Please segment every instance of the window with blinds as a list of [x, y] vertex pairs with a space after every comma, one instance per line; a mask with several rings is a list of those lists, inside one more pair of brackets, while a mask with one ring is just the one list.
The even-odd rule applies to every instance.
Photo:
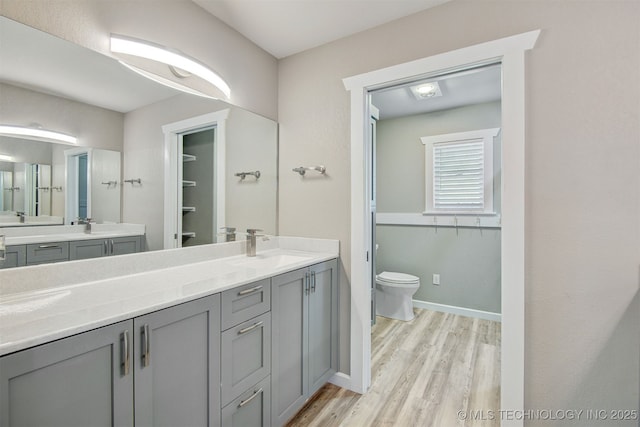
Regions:
[[421, 141], [425, 146], [426, 164], [425, 178], [426, 186], [426, 209], [425, 214], [484, 214], [493, 213], [493, 147], [494, 137], [499, 133], [499, 128], [493, 128], [474, 131], [422, 137]]
[[433, 208], [437, 210], [446, 210], [455, 211], [459, 210], [470, 211], [479, 211], [484, 210], [484, 145], [482, 139], [473, 141], [453, 142], [446, 142], [434, 144], [433, 149]]

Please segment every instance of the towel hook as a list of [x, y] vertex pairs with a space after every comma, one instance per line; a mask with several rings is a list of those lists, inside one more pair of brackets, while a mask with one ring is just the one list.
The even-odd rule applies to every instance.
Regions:
[[314, 171], [315, 171], [321, 174], [325, 174], [326, 172], [326, 167], [322, 165], [319, 165], [315, 166], [310, 166], [306, 167], [302, 166], [295, 168], [291, 170], [298, 173], [302, 176], [304, 176], [307, 170]]

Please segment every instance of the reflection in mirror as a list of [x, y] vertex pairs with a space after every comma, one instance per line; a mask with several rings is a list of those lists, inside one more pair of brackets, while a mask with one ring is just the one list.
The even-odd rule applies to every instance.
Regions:
[[[70, 146], [0, 137], [0, 170], [2, 174], [2, 211], [13, 213], [5, 217], [18, 223], [17, 211], [30, 211], [24, 204], [28, 191], [16, 182], [16, 169], [24, 171], [24, 164], [50, 165], [50, 182], [40, 175], [34, 177], [38, 187], [49, 187], [49, 191], [42, 189], [40, 194], [30, 192], [29, 208], [36, 199], [36, 211], [43, 215], [48, 204], [51, 218], [64, 218], [66, 224], [85, 214], [101, 222], [145, 223], [147, 248], [153, 250], [164, 248], [166, 228], [163, 219], [168, 202], [177, 210], [177, 199], [169, 200], [166, 192], [165, 157], [162, 126], [205, 114], [229, 110], [224, 155], [216, 162], [223, 165], [225, 185], [219, 189], [211, 186], [209, 192], [223, 198], [217, 212], [224, 210], [217, 223], [208, 222], [213, 242], [224, 241], [219, 226], [236, 227], [239, 233], [248, 228], [263, 228], [267, 234], [276, 234], [277, 150], [277, 123], [221, 101], [184, 94], [147, 80], [127, 69], [112, 58], [0, 16], [0, 36], [4, 42], [0, 46], [0, 123], [29, 126], [33, 123], [78, 137], [78, 147], [92, 152], [92, 161], [87, 155], [86, 206], [78, 200], [74, 211], [66, 212], [71, 195], [81, 201], [81, 179], [71, 186], [67, 180], [70, 170], [65, 152]], [[119, 158], [121, 170], [113, 175], [95, 164], [96, 153], [110, 152]], [[239, 179], [234, 173], [257, 170], [263, 173], [259, 180]], [[115, 208], [110, 214], [102, 213], [107, 207]]]
[[90, 219], [97, 223], [116, 223], [120, 222], [121, 181], [120, 152], [89, 148], [75, 148], [64, 151], [65, 158], [66, 184], [65, 211], [65, 224], [73, 224], [81, 220]]
[[4, 212], [13, 212], [13, 196], [16, 189], [13, 184], [13, 168], [10, 170], [0, 170], [0, 189], [2, 189], [2, 194], [0, 198], [0, 214], [4, 214]]

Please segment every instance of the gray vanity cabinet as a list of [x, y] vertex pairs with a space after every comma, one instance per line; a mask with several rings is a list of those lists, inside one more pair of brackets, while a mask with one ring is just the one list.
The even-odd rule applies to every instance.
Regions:
[[19, 267], [26, 265], [26, 245], [17, 245], [13, 246], [6, 246], [5, 259], [0, 261], [0, 269], [5, 268]]
[[220, 293], [175, 306], [122, 322], [4, 356], [0, 358], [0, 427], [27, 426], [67, 427], [96, 426], [202, 426], [211, 427], [220, 425]]
[[126, 363], [130, 354], [133, 321], [125, 321], [5, 356], [0, 359], [0, 427], [21, 426], [96, 426], [133, 426], [133, 370], [126, 370]]
[[337, 261], [333, 260], [277, 276], [272, 279], [272, 423], [273, 427], [284, 425], [304, 404], [337, 370], [338, 356], [338, 304]]
[[142, 239], [139, 235], [122, 237], [103, 239], [77, 240], [69, 242], [69, 259], [74, 260], [87, 259], [107, 256], [128, 254], [142, 252]]
[[210, 296], [142, 316], [134, 319], [134, 355], [133, 366], [135, 381], [135, 427], [152, 426], [217, 426], [220, 422], [220, 294]]

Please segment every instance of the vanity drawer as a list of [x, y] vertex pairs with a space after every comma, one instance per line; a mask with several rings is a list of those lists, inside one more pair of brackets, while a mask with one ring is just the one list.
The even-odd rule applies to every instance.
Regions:
[[265, 279], [222, 292], [222, 330], [225, 330], [238, 324], [271, 310], [271, 294], [270, 279]]
[[271, 313], [269, 312], [241, 324], [222, 333], [221, 338], [221, 374], [222, 406], [226, 405], [238, 397], [250, 387], [270, 374], [271, 366]]
[[53, 262], [62, 261], [67, 261], [69, 258], [69, 242], [49, 242], [51, 243], [31, 244], [27, 245], [26, 250], [26, 264], [29, 265]]
[[222, 426], [229, 427], [258, 427], [269, 426], [271, 420], [270, 411], [271, 407], [270, 390], [270, 377], [268, 377], [249, 389], [232, 402], [222, 409]]

